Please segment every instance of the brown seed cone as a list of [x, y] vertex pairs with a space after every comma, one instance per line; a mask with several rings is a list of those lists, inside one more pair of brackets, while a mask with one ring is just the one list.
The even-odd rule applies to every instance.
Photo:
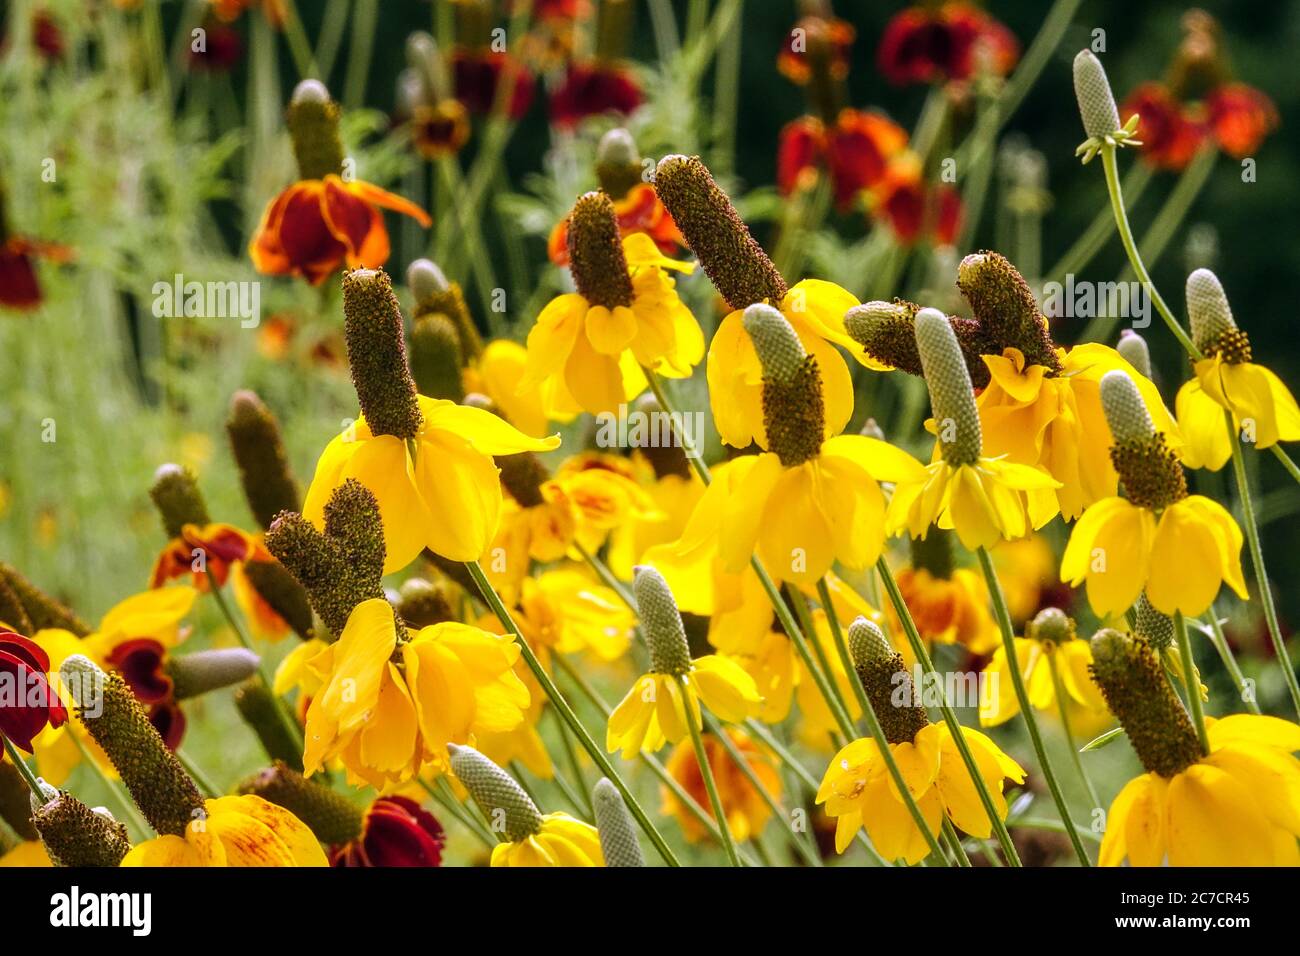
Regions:
[[330, 846], [348, 843], [361, 835], [363, 816], [362, 810], [344, 796], [317, 782], [304, 778], [302, 774], [278, 760], [273, 766], [263, 770], [241, 783], [236, 790], [241, 794], [253, 794], [288, 810], [309, 827], [319, 841]]
[[408, 366], [402, 316], [388, 276], [383, 270], [357, 269], [344, 274], [342, 282], [345, 336], [353, 383], [367, 424], [374, 435], [391, 435], [404, 439], [415, 438], [422, 424], [415, 385]]
[[179, 538], [185, 525], [190, 524], [200, 526], [209, 524], [211, 520], [205, 501], [192, 472], [187, 468], [171, 463], [158, 467], [149, 493], [159, 513], [166, 534], [169, 539]]
[[303, 769], [300, 745], [289, 733], [278, 711], [278, 705], [272, 694], [258, 678], [244, 683], [234, 695], [234, 701], [237, 709], [246, 724], [254, 731], [268, 757], [298, 771]]
[[80, 867], [113, 868], [118, 866], [131, 848], [126, 827], [104, 814], [96, 812], [66, 791], [59, 791], [55, 797], [34, 812], [33, 821], [52, 863], [60, 867]]
[[245, 561], [243, 571], [249, 582], [271, 609], [302, 639], [310, 639], [314, 632], [314, 623], [309, 596], [306, 590], [278, 560], [264, 561]]
[[0, 577], [22, 606], [30, 623], [31, 630], [23, 633], [27, 634], [44, 629], [60, 629], [69, 631], [79, 637], [85, 637], [92, 629], [73, 610], [33, 584], [12, 566], [0, 560]]
[[233, 396], [226, 424], [227, 432], [246, 499], [259, 526], [266, 530], [280, 511], [297, 511], [300, 506], [299, 490], [293, 476], [277, 419], [254, 392], [242, 389]]
[[315, 80], [305, 80], [296, 88], [286, 115], [286, 120], [299, 170], [299, 179], [317, 180], [329, 175], [341, 175], [344, 157], [339, 131], [340, 107], [333, 102], [324, 86]]
[[612, 309], [619, 306], [630, 306], [633, 301], [633, 289], [626, 259], [624, 255], [615, 209], [609, 196], [599, 191], [591, 191], [578, 198], [568, 219], [567, 239], [571, 273], [577, 290], [590, 304]]

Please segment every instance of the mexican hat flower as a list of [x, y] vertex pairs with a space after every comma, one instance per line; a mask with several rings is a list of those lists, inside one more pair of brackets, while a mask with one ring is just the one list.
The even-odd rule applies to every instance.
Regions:
[[1024, 493], [1059, 487], [1058, 481], [1036, 467], [984, 456], [980, 422], [969, 375], [958, 340], [948, 319], [936, 309], [923, 309], [915, 316], [915, 339], [931, 401], [936, 431], [935, 460], [916, 476], [897, 482], [885, 520], [890, 533], [906, 530], [914, 537], [925, 537], [932, 525], [955, 531], [965, 548], [992, 547], [1000, 540], [1024, 537], [1033, 527]]
[[[997, 645], [999, 638], [996, 624], [989, 609], [989, 594], [982, 576], [968, 568], [956, 566], [951, 530], [931, 529], [925, 538], [911, 538], [911, 565], [899, 570], [896, 577], [899, 590], [923, 640], [944, 644], [960, 644], [973, 654], [987, 654]], [[901, 633], [901, 627], [890, 632]]]
[[[702, 735], [704, 750], [717, 787], [730, 834], [737, 843], [758, 838], [771, 816], [771, 810], [760, 791], [716, 735], [709, 733]], [[773, 757], [741, 731], [729, 728], [723, 731], [770, 796], [780, 801], [782, 788], [778, 766]], [[707, 809], [710, 805], [704, 778], [693, 746], [687, 741], [674, 747], [665, 765], [668, 772], [698, 806]], [[696, 816], [690, 812], [674, 792], [666, 786], [662, 788], [661, 812], [671, 815], [679, 824], [688, 842], [696, 843], [706, 838], [708, 832]]]
[[1235, 520], [1223, 506], [1204, 496], [1188, 494], [1183, 468], [1152, 421], [1141, 396], [1131, 379], [1123, 371], [1110, 371], [1101, 379], [1101, 398], [1114, 440], [1110, 453], [1127, 498], [1107, 497], [1092, 504], [1075, 524], [1061, 561], [1061, 579], [1075, 587], [1085, 582], [1091, 607], [1099, 617], [1124, 614], [1145, 590], [1151, 605], [1164, 614], [1193, 616], [1206, 611], [1225, 582], [1245, 601], [1248, 597], [1239, 559], [1244, 537]]
[[256, 271], [264, 274], [301, 276], [317, 286], [345, 265], [349, 268], [378, 268], [387, 261], [391, 248], [381, 209], [390, 209], [410, 216], [427, 229], [432, 220], [422, 209], [407, 200], [353, 177], [344, 178], [345, 164], [338, 131], [339, 109], [319, 80], [303, 80], [294, 91], [287, 119], [299, 168], [299, 179], [267, 204], [248, 250]]
[[577, 291], [556, 296], [541, 312], [527, 339], [528, 361], [520, 389], [540, 385], [558, 395], [557, 406], [562, 409], [612, 413], [645, 389], [644, 367], [672, 379], [688, 376], [704, 354], [703, 335], [692, 315], [678, 297], [670, 271], [690, 273], [695, 266], [665, 257], [646, 233], [635, 233], [621, 239], [613, 202], [602, 192], [589, 192], [578, 199], [568, 220], [569, 267]]
[[1204, 467], [1218, 471], [1231, 456], [1232, 442], [1223, 410], [1230, 411], [1233, 423], [1243, 439], [1264, 450], [1282, 441], [1300, 441], [1300, 407], [1286, 385], [1266, 366], [1254, 363], [1248, 334], [1237, 326], [1221, 284], [1213, 272], [1202, 268], [1190, 273], [1186, 285], [1186, 297], [1193, 342], [1205, 356], [1195, 361], [1195, 378], [1181, 386], [1176, 399], [1177, 420], [1187, 439], [1182, 458], [1189, 467]]
[[1111, 86], [1104, 68], [1097, 56], [1088, 48], [1077, 53], [1072, 64], [1073, 84], [1082, 123], [1087, 137], [1075, 150], [1085, 165], [1105, 148], [1115, 149], [1143, 144], [1135, 135], [1140, 116], [1133, 114], [1122, 124]]
[[47, 653], [35, 641], [0, 626], [0, 675], [5, 691], [0, 696], [0, 734], [22, 751], [33, 752], [33, 739], [48, 727], [59, 729], [67, 719], [67, 711], [58, 693], [51, 685], [49, 677], [50, 663]]
[[0, 237], [0, 306], [25, 311], [37, 308], [44, 299], [36, 274], [34, 261], [41, 260], [57, 263], [68, 262], [72, 256], [71, 250], [64, 246], [12, 234]]
[[[595, 162], [595, 171], [600, 188], [613, 202], [620, 235], [624, 238], [633, 233], [646, 233], [665, 256], [671, 256], [684, 245], [684, 240], [647, 178], [647, 168], [630, 133], [621, 127], [611, 130], [603, 135], [597, 147]], [[570, 222], [567, 217], [555, 225], [548, 237], [547, 248], [548, 257], [556, 266], [569, 266], [568, 232]]]
[[32, 792], [29, 799], [31, 824], [38, 833], [52, 865], [63, 867], [118, 867], [131, 849], [126, 828], [104, 808], [91, 808], [66, 791], [62, 791], [37, 778], [39, 793]]
[[600, 838], [596, 828], [559, 811], [543, 815], [523, 789], [502, 769], [472, 747], [452, 745], [451, 770], [469, 792], [496, 832], [506, 839], [493, 848], [490, 863], [491, 867], [599, 867], [604, 865]]
[[434, 160], [456, 154], [468, 140], [470, 133], [469, 112], [463, 104], [453, 96], [450, 77], [445, 70], [444, 61], [434, 37], [426, 31], [414, 31], [407, 39], [405, 46], [406, 69], [398, 76], [396, 118], [404, 123], [413, 146], [423, 159]]
[[918, 481], [925, 472], [919, 462], [884, 442], [863, 436], [841, 435], [824, 439], [826, 410], [820, 362], [809, 354], [789, 321], [772, 306], [759, 303], [746, 308], [742, 322], [764, 371], [762, 401], [768, 450], [757, 456], [743, 456], [716, 470], [713, 481], [696, 506], [676, 550], [684, 556], [716, 545], [726, 571], [741, 572], [755, 554], [780, 580], [813, 584], [837, 561], [855, 569], [871, 565], [879, 556], [885, 540], [885, 500], [877, 481]]
[[492, 456], [553, 449], [560, 438], [532, 439], [486, 410], [418, 396], [406, 364], [401, 315], [388, 278], [382, 271], [358, 270], [344, 276], [343, 293], [349, 357], [362, 414], [356, 424], [331, 440], [320, 456], [302, 513], [320, 527], [329, 495], [350, 477], [370, 489], [379, 503], [385, 539], [385, 574], [405, 567], [426, 547], [453, 561], [475, 561], [484, 553], [496, 532], [501, 506], [500, 480]]
[[911, 150], [904, 150], [891, 157], [883, 173], [866, 193], [867, 209], [872, 218], [889, 226], [900, 243], [909, 245], [926, 239], [937, 246], [950, 246], [955, 242], [962, 224], [963, 210], [960, 193], [951, 184], [927, 181], [920, 156]]
[[897, 13], [884, 28], [877, 54], [877, 66], [889, 82], [898, 85], [968, 80], [978, 74], [983, 56], [992, 75], [1001, 76], [1008, 74], [1019, 58], [1019, 42], [1006, 27], [974, 4], [950, 0], [941, 3], [911, 6]]
[[830, 176], [837, 205], [842, 209], [848, 208], [861, 193], [870, 189], [884, 178], [890, 158], [901, 151], [907, 144], [907, 132], [880, 112], [844, 108], [829, 123], [812, 116], [806, 116], [793, 120], [783, 128], [779, 136], [777, 166], [777, 183], [781, 191], [787, 194], [814, 181], [818, 168], [825, 167]]
[[620, 751], [625, 760], [640, 752], [654, 753], [666, 743], [680, 743], [688, 734], [686, 707], [690, 707], [698, 727], [701, 702], [723, 722], [739, 722], [756, 715], [761, 699], [751, 677], [735, 662], [714, 654], [692, 660], [681, 617], [671, 591], [661, 575], [651, 567], [638, 566], [633, 587], [650, 658], [650, 670], [641, 676], [611, 714], [607, 726], [606, 747], [609, 752]]
[[805, 351], [815, 358], [822, 377], [825, 407], [824, 436], [837, 435], [847, 423], [853, 408], [853, 388], [849, 370], [834, 344], [842, 345], [867, 367], [880, 368], [845, 332], [842, 320], [846, 311], [859, 303], [853, 295], [832, 282], [807, 278], [791, 288], [755, 240], [730, 201], [698, 157], [671, 155], [658, 162], [654, 186], [708, 277], [731, 310], [718, 327], [709, 348], [707, 375], [713, 418], [724, 443], [741, 449], [755, 442], [767, 448], [763, 417], [763, 368], [744, 325], [744, 309], [760, 302], [777, 308], [794, 329]]
[[[1034, 709], [1058, 717], [1063, 707], [1057, 695], [1057, 684], [1065, 694], [1064, 709], [1069, 731], [1089, 737], [1094, 736], [1113, 721], [1099, 689], [1089, 674], [1092, 657], [1089, 641], [1076, 638], [1075, 622], [1059, 608], [1046, 608], [1026, 626], [1026, 636], [1014, 638], [1016, 662], [1025, 683], [1030, 702]], [[984, 670], [980, 685], [980, 724], [985, 727], [1000, 726], [1018, 714], [1020, 710], [1004, 647], [998, 647]]]
[[270, 557], [256, 538], [232, 525], [212, 522], [204, 499], [192, 472], [176, 464], [164, 464], [156, 471], [150, 493], [160, 515], [169, 541], [157, 558], [150, 576], [150, 588], [161, 588], [170, 581], [189, 575], [198, 591], [207, 591], [213, 581], [219, 587], [224, 586], [235, 563], [258, 559], [266, 560]]
[[252, 795], [204, 799], [193, 781], [149, 721], [145, 711], [119, 675], [106, 674], [85, 656], [73, 655], [63, 663], [59, 674], [78, 706], [78, 718], [108, 756], [145, 820], [159, 835], [132, 848], [121, 863], [125, 866], [325, 866], [327, 858], [309, 828], [290, 812]]
[[[988, 839], [993, 828], [975, 785], [946, 724], [932, 724], [913, 687], [902, 660], [877, 627], [861, 617], [850, 626], [849, 637], [853, 663], [885, 733], [885, 741], [862, 737], [846, 745], [831, 760], [815, 798], [836, 821], [835, 847], [842, 854], [862, 827], [885, 859], [917, 863], [929, 853], [929, 845], [913, 819], [881, 756], [881, 746], [888, 746], [931, 834], [938, 832], [945, 815], [959, 829], [974, 836]], [[972, 728], [961, 728], [998, 815], [1004, 819], [1008, 810], [1003, 790], [1005, 778], [1023, 784], [1026, 772], [988, 737]]]
[[1184, 707], [1171, 688], [1156, 653], [1145, 642], [1105, 628], [1092, 637], [1092, 673], [1111, 710], [1116, 714], [1146, 772], [1124, 785], [1108, 809], [1099, 862], [1103, 866], [1119, 866], [1127, 859], [1132, 866], [1295, 866], [1300, 864], [1300, 763], [1293, 754], [1300, 749], [1300, 726], [1274, 717], [1241, 714], [1206, 720], [1205, 740], [1201, 741]]

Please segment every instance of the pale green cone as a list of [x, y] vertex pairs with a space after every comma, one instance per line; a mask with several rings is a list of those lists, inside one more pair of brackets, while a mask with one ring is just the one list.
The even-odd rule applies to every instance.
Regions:
[[1158, 650], [1164, 650], [1172, 646], [1175, 630], [1173, 620], [1151, 605], [1144, 590], [1135, 607], [1135, 615], [1134, 634]]
[[176, 700], [183, 700], [225, 687], [240, 683], [253, 675], [256, 671], [259, 661], [259, 656], [243, 647], [209, 649], [178, 655], [168, 655], [166, 670], [173, 682], [173, 695]]
[[636, 833], [636, 829], [621, 795], [615, 785], [607, 778], [602, 778], [593, 788], [593, 800], [594, 814], [606, 867], [645, 867], [645, 861]]
[[891, 660], [896, 653], [878, 625], [863, 616], [859, 616], [848, 627], [848, 640], [851, 659], [856, 668]]
[[1116, 444], [1145, 441], [1153, 436], [1155, 432], [1152, 420], [1139, 391], [1130, 376], [1121, 370], [1112, 370], [1103, 375], [1100, 382], [1100, 392], [1103, 409]]
[[1192, 337], [1198, 349], [1205, 351], [1213, 350], [1224, 334], [1237, 328], [1226, 294], [1217, 276], [1210, 269], [1200, 268], [1189, 274], [1186, 284], [1186, 300]]
[[947, 317], [937, 309], [926, 308], [919, 311], [915, 320], [915, 334], [923, 371], [931, 399], [932, 408], [943, 457], [952, 466], [973, 464], [980, 456], [982, 449], [982, 433], [970, 377], [959, 343]]
[[441, 293], [445, 293], [449, 288], [448, 280], [439, 266], [431, 260], [422, 258], [413, 261], [408, 267], [406, 275], [408, 286], [417, 305], [426, 301]]
[[743, 315], [743, 325], [753, 344], [763, 369], [765, 377], [780, 384], [790, 383], [803, 366], [807, 353], [787, 319], [776, 309], [764, 303], [758, 303], [745, 308]]
[[1073, 62], [1073, 83], [1084, 129], [1088, 136], [1103, 139], [1121, 128], [1121, 122], [1112, 90], [1104, 68], [1099, 59], [1088, 49], [1078, 52]]
[[1149, 349], [1145, 340], [1141, 335], [1127, 328], [1122, 333], [1116, 348], [1117, 352], [1142, 375], [1149, 379], [1153, 378]]
[[466, 788], [485, 815], [493, 832], [503, 834], [510, 843], [518, 842], [538, 832], [542, 824], [542, 815], [536, 806], [514, 779], [491, 760], [472, 747], [452, 744], [448, 744], [452, 771]]
[[682, 619], [674, 597], [666, 581], [658, 571], [648, 565], [637, 565], [635, 569], [633, 589], [648, 649], [651, 673], [681, 676], [691, 669], [691, 657]]
[[1075, 623], [1062, 609], [1050, 607], [1042, 610], [1032, 619], [1026, 628], [1026, 636], [1043, 643], [1059, 644], [1074, 639], [1076, 632]]

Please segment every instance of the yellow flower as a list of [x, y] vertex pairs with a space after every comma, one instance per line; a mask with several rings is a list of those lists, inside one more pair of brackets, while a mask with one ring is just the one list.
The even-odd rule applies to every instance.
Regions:
[[[902, 859], [911, 864], [923, 859], [929, 852], [928, 844], [912, 818], [887, 769], [875, 738], [859, 738], [841, 749], [831, 761], [815, 798], [836, 821], [836, 850], [843, 853], [859, 828], [865, 828], [874, 846], [887, 859]], [[990, 837], [992, 827], [974, 783], [946, 724], [926, 724], [912, 740], [887, 744], [932, 834], [938, 832], [945, 814], [962, 831], [981, 838]], [[963, 726], [962, 731], [1000, 817], [1006, 818], [1007, 806], [1003, 793], [1004, 777], [1022, 783], [1026, 772], [981, 732]]]
[[386, 548], [384, 574], [404, 568], [426, 547], [453, 561], [473, 561], [483, 555], [497, 529], [502, 500], [498, 471], [492, 456], [554, 449], [560, 442], [558, 435], [547, 439], [532, 439], [486, 410], [418, 396], [421, 423], [413, 440], [414, 460], [407, 442], [393, 435], [373, 435], [364, 417], [328, 443], [320, 458], [303, 507], [303, 515], [319, 528], [323, 526], [324, 507], [332, 491], [349, 478], [354, 478], [371, 491], [379, 503]]
[[1056, 351], [1061, 370], [1053, 375], [1044, 365], [1028, 364], [1021, 350], [1008, 346], [1001, 355], [982, 355], [992, 378], [978, 399], [985, 454], [994, 458], [1005, 456], [1011, 462], [1039, 467], [1061, 483], [1059, 487], [1034, 490], [1027, 495], [1033, 525], [1039, 527], [1059, 511], [1066, 520], [1075, 520], [1090, 503], [1116, 493], [1118, 477], [1108, 455], [1109, 433], [1099, 396], [1099, 380], [1108, 370], [1119, 369], [1131, 375], [1158, 428], [1174, 437], [1178, 432], [1154, 385], [1114, 350], [1104, 345], [1090, 343]]
[[683, 558], [716, 547], [726, 570], [738, 573], [756, 554], [778, 579], [803, 584], [814, 584], [838, 561], [852, 570], [869, 566], [879, 557], [885, 538], [885, 500], [877, 482], [917, 480], [924, 470], [914, 458], [880, 440], [858, 435], [823, 436], [826, 408], [818, 360], [807, 352], [786, 318], [770, 306], [759, 304], [744, 310], [744, 325], [765, 370], [761, 403], [772, 450], [753, 456], [742, 456], [714, 470], [713, 481], [698, 503], [677, 547]]
[[1231, 456], [1231, 441], [1223, 409], [1231, 413], [1235, 427], [1245, 440], [1264, 450], [1281, 441], [1300, 441], [1300, 408], [1284, 383], [1267, 367], [1253, 363], [1250, 342], [1245, 331], [1237, 327], [1223, 289], [1214, 273], [1200, 268], [1189, 275], [1186, 285], [1186, 297], [1193, 339], [1205, 356], [1195, 363], [1196, 377], [1182, 386], [1176, 400], [1176, 413], [1189, 445], [1183, 457], [1189, 467], [1204, 467], [1218, 471]]
[[183, 836], [165, 835], [148, 840], [133, 848], [121, 862], [123, 867], [277, 867], [328, 866], [327, 859], [311, 830], [289, 811], [254, 795], [241, 795], [205, 800], [205, 814], [191, 823]]
[[506, 338], [488, 342], [479, 358], [465, 369], [463, 379], [466, 393], [476, 392], [486, 395], [511, 423], [525, 434], [537, 438], [545, 437], [549, 420], [565, 422], [572, 419], [573, 413], [556, 408], [552, 397], [540, 386], [520, 388], [526, 370], [527, 350], [520, 344]]
[[493, 848], [490, 860], [491, 867], [599, 867], [604, 865], [599, 836], [595, 827], [573, 818], [562, 811], [543, 815], [539, 830], [517, 842], [503, 843]]
[[635, 617], [614, 590], [594, 582], [588, 572], [574, 566], [547, 571], [524, 582], [520, 608], [521, 612], [520, 627], [531, 646], [544, 646], [562, 654], [589, 652], [598, 660], [611, 662], [624, 657], [630, 644]]
[[661, 520], [665, 517], [658, 509], [654, 499], [637, 480], [631, 462], [622, 456], [595, 452], [582, 452], [566, 459], [556, 471], [552, 480], [574, 511], [576, 522], [575, 538], [582, 546], [593, 552], [601, 548], [611, 534], [632, 522]]
[[[713, 733], [702, 736], [707, 760], [712, 771], [732, 838], [738, 843], [759, 836], [771, 815], [771, 810], [764, 798], [720, 740]], [[698, 806], [711, 813], [711, 806], [701, 770], [692, 745], [684, 741], [671, 752], [665, 768]], [[725, 733], [770, 795], [779, 802], [782, 792], [780, 775], [772, 757], [745, 734], [728, 728]], [[675, 816], [688, 842], [697, 843], [709, 833], [698, 819], [666, 785], [662, 790], [661, 812]]]
[[[611, 531], [608, 564], [611, 570], [622, 579], [631, 578], [633, 566], [639, 563], [657, 564], [647, 556], [654, 548], [656, 554], [663, 550], [660, 546], [670, 544], [679, 538], [705, 487], [678, 449], [654, 450], [665, 456], [676, 451], [677, 457], [670, 460], [680, 470], [661, 473], [642, 450], [635, 450], [629, 459], [633, 478], [646, 491], [654, 510], [636, 512]], [[677, 582], [670, 579], [682, 607], [686, 607], [685, 599], [676, 588]]]
[[544, 388], [560, 411], [614, 412], [646, 388], [643, 366], [669, 378], [687, 377], [704, 354], [703, 335], [688, 308], [679, 300], [670, 271], [692, 273], [695, 265], [665, 257], [648, 235], [636, 233], [620, 240], [611, 201], [602, 193], [589, 193], [578, 199], [570, 218], [571, 271], [578, 291], [557, 296], [543, 309], [527, 338], [527, 364], [518, 389]]
[[[1075, 639], [1073, 622], [1055, 608], [1042, 611], [1028, 627], [1031, 636], [1014, 638], [1017, 663], [1033, 708], [1055, 717], [1060, 713], [1052, 671], [1053, 661], [1066, 695], [1066, 716], [1071, 732], [1086, 738], [1094, 736], [1113, 721], [1102, 695], [1089, 673], [1092, 656], [1088, 641]], [[980, 724], [985, 727], [999, 726], [1021, 712], [1004, 648], [998, 647], [983, 672], [980, 683]]]
[[756, 715], [762, 702], [753, 680], [738, 663], [718, 655], [709, 655], [692, 660], [679, 611], [665, 581], [653, 568], [639, 567], [633, 584], [650, 655], [650, 671], [640, 677], [609, 717], [606, 738], [607, 751], [620, 751], [626, 760], [641, 752], [654, 753], [667, 742], [678, 743], [688, 734], [687, 706], [694, 721], [699, 727], [701, 700], [718, 719], [735, 724]]
[[7, 852], [0, 856], [0, 868], [7, 868], [14, 867], [27, 868], [36, 867], [41, 868], [54, 866], [42, 842], [38, 840], [31, 840], [19, 843]]
[[[989, 595], [983, 577], [968, 569], [956, 567], [951, 532], [930, 530], [925, 539], [912, 539], [912, 565], [897, 572], [897, 585], [923, 640], [945, 644], [960, 643], [974, 654], [988, 654], [999, 641], [998, 631], [989, 609]], [[890, 607], [891, 634], [902, 633], [901, 625]], [[872, 615], [859, 609], [851, 609], [842, 619], [852, 619], [859, 614]], [[903, 656], [911, 664], [911, 651], [908, 645]]]
[[529, 701], [528, 691], [511, 670], [521, 651], [512, 641], [464, 624], [445, 622], [421, 629], [414, 637], [398, 636], [392, 607], [377, 597], [355, 607], [339, 640], [320, 651], [307, 666], [323, 684], [307, 709], [304, 769], [309, 776], [331, 758], [339, 756], [350, 775], [379, 788], [411, 779], [427, 762], [440, 769], [446, 766], [446, 744], [467, 742], [478, 732], [505, 732], [519, 725]]

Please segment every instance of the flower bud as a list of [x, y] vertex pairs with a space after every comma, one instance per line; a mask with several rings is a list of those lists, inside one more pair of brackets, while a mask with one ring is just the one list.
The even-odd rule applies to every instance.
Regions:
[[1099, 59], [1089, 49], [1078, 52], [1073, 62], [1073, 82], [1082, 121], [1087, 136], [1103, 139], [1121, 128], [1121, 122], [1109, 80]]
[[645, 861], [637, 836], [637, 832], [623, 799], [616, 786], [607, 778], [603, 778], [595, 784], [593, 792], [594, 813], [603, 855], [606, 867], [645, 867]]
[[650, 669], [652, 673], [677, 676], [686, 674], [691, 668], [691, 657], [683, 622], [674, 597], [666, 581], [656, 569], [647, 565], [638, 565], [634, 570], [633, 586], [637, 607], [650, 657]]
[[483, 352], [482, 338], [465, 302], [461, 286], [457, 283], [448, 279], [438, 265], [427, 259], [417, 259], [408, 267], [407, 280], [415, 302], [413, 317], [417, 320], [427, 315], [440, 314], [446, 317], [456, 329], [461, 360], [464, 365], [477, 359]]
[[256, 672], [259, 661], [258, 655], [247, 649], [240, 647], [208, 649], [181, 655], [168, 655], [166, 662], [166, 671], [173, 683], [173, 698], [179, 701], [242, 682]]
[[1122, 332], [1116, 348], [1119, 354], [1142, 375], [1148, 379], [1152, 379], [1152, 368], [1148, 346], [1144, 338], [1139, 334], [1130, 329], [1126, 329]]
[[1027, 625], [1026, 636], [1042, 643], [1058, 644], [1074, 639], [1076, 631], [1075, 622], [1062, 609], [1049, 607], [1040, 611]]
[[462, 372], [463, 363], [459, 337], [455, 326], [446, 315], [434, 312], [418, 317], [413, 324], [410, 345], [410, 366], [419, 394], [432, 398], [460, 402], [465, 394]]
[[595, 166], [597, 177], [603, 191], [611, 197], [622, 198], [635, 186], [643, 183], [643, 172], [642, 159], [631, 134], [624, 128], [615, 128], [604, 134], [597, 147]]
[[483, 754], [469, 746], [448, 744], [452, 771], [469, 792], [487, 818], [494, 833], [503, 833], [509, 842], [519, 842], [538, 832], [542, 824], [542, 815], [533, 802], [513, 778]]

